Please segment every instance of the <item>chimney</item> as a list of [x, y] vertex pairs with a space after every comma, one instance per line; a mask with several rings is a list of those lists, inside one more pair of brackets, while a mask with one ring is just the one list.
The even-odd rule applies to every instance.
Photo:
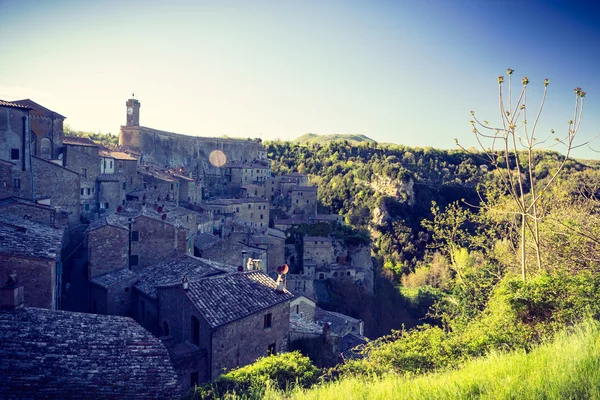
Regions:
[[9, 277], [6, 283], [3, 287], [0, 287], [0, 309], [7, 310], [14, 310], [18, 309], [23, 308], [24, 304], [24, 290], [23, 286], [19, 284], [15, 273], [9, 275]]
[[182, 285], [184, 290], [188, 290], [189, 286], [189, 280], [187, 275], [184, 275], [182, 281]]
[[[245, 268], [246, 264], [246, 256], [247, 252], [245, 249], [241, 251], [242, 257], [242, 263], [241, 265]], [[245, 270], [247, 269], [243, 269]]]
[[277, 283], [276, 292], [281, 293], [283, 293], [285, 289], [285, 286], [284, 281], [281, 274], [279, 274], [276, 283]]

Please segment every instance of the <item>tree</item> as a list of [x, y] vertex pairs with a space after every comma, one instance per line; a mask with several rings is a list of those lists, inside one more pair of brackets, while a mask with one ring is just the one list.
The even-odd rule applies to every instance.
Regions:
[[[480, 121], [471, 110], [473, 118], [471, 122], [476, 139], [483, 152], [484, 156], [497, 171], [504, 188], [508, 193], [516, 208], [505, 212], [519, 216], [520, 222], [520, 250], [522, 280], [526, 279], [527, 269], [526, 236], [529, 231], [533, 239], [536, 260], [539, 271], [543, 268], [539, 223], [542, 216], [539, 209], [540, 200], [548, 191], [561, 173], [569, 159], [572, 150], [588, 143], [575, 145], [574, 141], [581, 122], [585, 93], [580, 87], [575, 89], [575, 101], [573, 118], [568, 123], [568, 131], [564, 137], [555, 137], [555, 145], [560, 144], [565, 145], [565, 154], [557, 168], [542, 180], [538, 180], [534, 173], [537, 161], [537, 154], [544, 144], [554, 136], [555, 131], [551, 130], [547, 136], [541, 139], [536, 130], [544, 106], [549, 80], [544, 80], [544, 89], [541, 102], [532, 124], [528, 124], [527, 88], [530, 80], [526, 77], [521, 79], [522, 87], [518, 99], [513, 104], [512, 93], [512, 69], [508, 69], [508, 99], [505, 98], [502, 88], [505, 80], [504, 76], [498, 76], [499, 98], [499, 107], [501, 122], [497, 127], [492, 127], [488, 121]], [[456, 139], [458, 145], [465, 151], [470, 152], [460, 145]]]

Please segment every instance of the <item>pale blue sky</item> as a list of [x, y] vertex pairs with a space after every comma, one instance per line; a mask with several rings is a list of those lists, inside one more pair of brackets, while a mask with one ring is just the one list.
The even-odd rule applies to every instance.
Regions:
[[[588, 94], [580, 133], [582, 141], [600, 132], [600, 25], [598, 9], [583, 2], [485, 0], [405, 1], [248, 1], [66, 1], [0, 0], [0, 99], [30, 98], [68, 117], [67, 123], [77, 129], [118, 133], [119, 126], [125, 122], [125, 102], [133, 90], [141, 103], [141, 125], [204, 137], [224, 135], [289, 140], [305, 133], [362, 133], [378, 141], [452, 149], [455, 136], [467, 145], [472, 144], [469, 110], [476, 110], [482, 119], [497, 120], [497, 79], [508, 67], [515, 68], [517, 78], [528, 75], [531, 81], [531, 96], [536, 100], [546, 76], [551, 82], [543, 129], [566, 129], [566, 122], [572, 118], [572, 89], [580, 85]], [[599, 158], [589, 151], [576, 154], [582, 157]]]

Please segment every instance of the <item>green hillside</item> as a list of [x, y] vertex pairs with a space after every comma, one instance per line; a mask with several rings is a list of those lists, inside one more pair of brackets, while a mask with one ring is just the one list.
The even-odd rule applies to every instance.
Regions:
[[[600, 326], [596, 320], [578, 326], [569, 333], [563, 332], [553, 342], [542, 345], [530, 352], [520, 351], [503, 354], [495, 353], [485, 358], [469, 362], [459, 369], [409, 378], [398, 375], [388, 375], [381, 378], [371, 379], [353, 377], [305, 390], [298, 390], [289, 394], [285, 398], [304, 400], [315, 399], [374, 399], [472, 399], [476, 398], [499, 399], [600, 399]], [[272, 390], [265, 398], [281, 398], [283, 393]]]
[[345, 140], [352, 143], [376, 143], [376, 141], [364, 135], [358, 134], [340, 134], [320, 135], [312, 133], [308, 133], [295, 139], [293, 143], [303, 144], [316, 143], [321, 144], [325, 144], [336, 141], [343, 141]]

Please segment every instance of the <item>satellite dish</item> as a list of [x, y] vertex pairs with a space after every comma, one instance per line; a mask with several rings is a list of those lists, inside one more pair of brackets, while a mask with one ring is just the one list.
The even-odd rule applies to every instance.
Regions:
[[166, 220], [167, 216], [166, 214], [162, 214], [161, 218], [162, 220]]
[[289, 266], [286, 264], [285, 264], [281, 267], [282, 271], [282, 274], [287, 274], [289, 270]]
[[239, 272], [243, 272], [244, 269], [243, 266], [239, 265], [241, 266], [238, 266], [237, 271]]
[[57, 160], [62, 160], [64, 156], [62, 152], [60, 153], [59, 154], [57, 158], [59, 159]]
[[163, 209], [162, 206], [158, 206], [156, 210], [158, 213], [162, 213]]
[[116, 213], [121, 213], [122, 211], [122, 206], [118, 206], [116, 210], [118, 212]]

